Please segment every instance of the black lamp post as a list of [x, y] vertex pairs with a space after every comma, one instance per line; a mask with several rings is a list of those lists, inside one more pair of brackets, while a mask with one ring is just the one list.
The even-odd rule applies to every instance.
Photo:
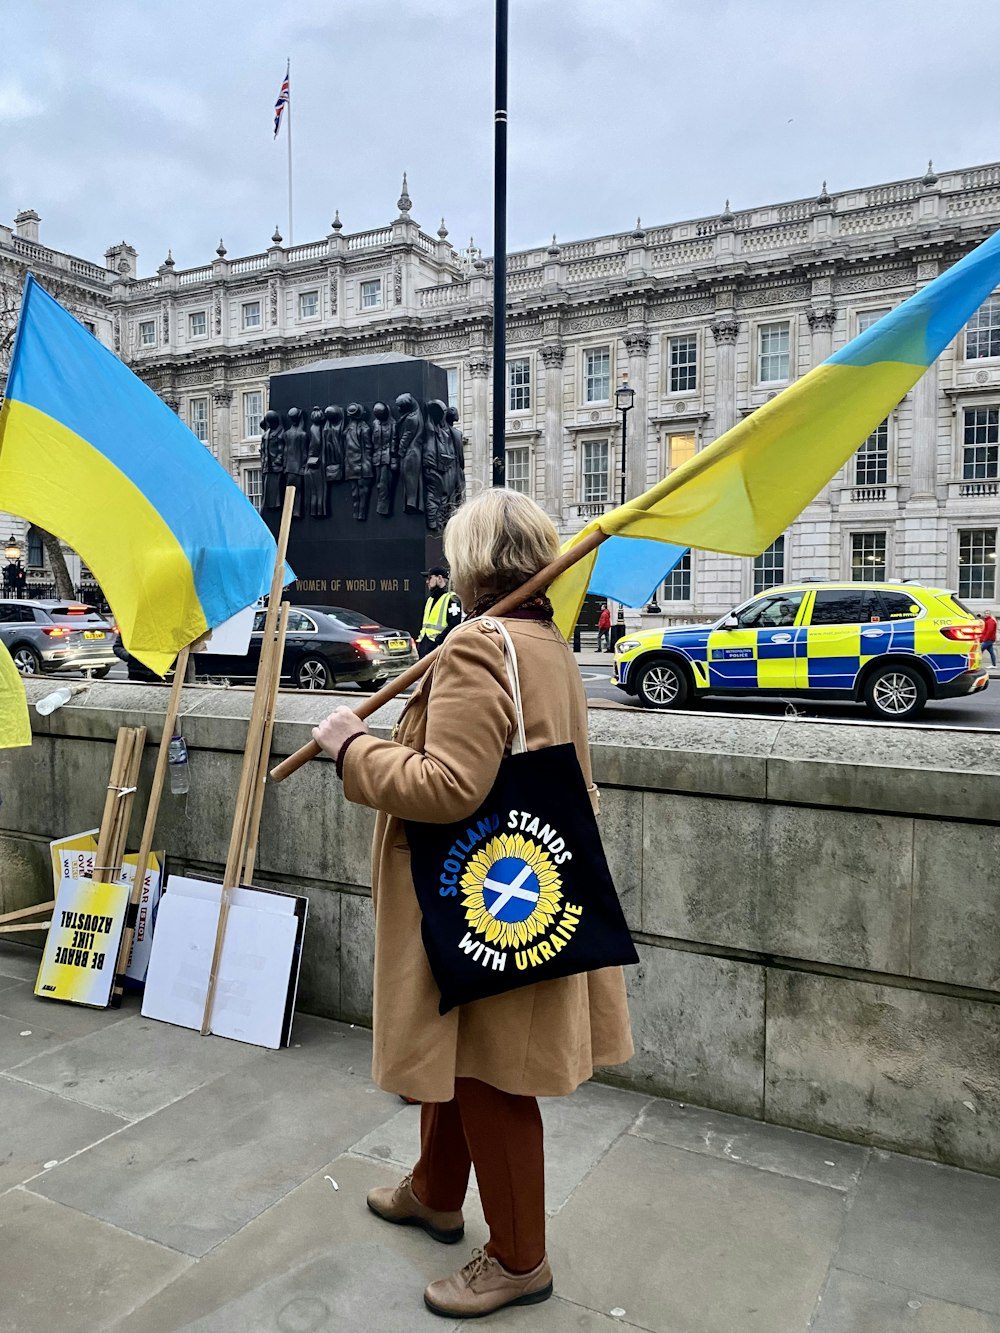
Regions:
[[626, 498], [627, 427], [627, 417], [633, 406], [635, 391], [627, 383], [628, 378], [627, 373], [623, 373], [622, 383], [616, 391], [616, 406], [622, 417], [621, 470], [620, 504], [624, 506]]
[[23, 583], [23, 570], [21, 564], [22, 549], [12, 533], [4, 549], [4, 555], [9, 564], [4, 570], [4, 586], [15, 595], [20, 596]]

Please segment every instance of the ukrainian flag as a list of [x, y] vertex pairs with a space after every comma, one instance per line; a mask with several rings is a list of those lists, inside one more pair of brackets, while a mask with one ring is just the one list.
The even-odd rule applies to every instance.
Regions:
[[[562, 574], [548, 589], [560, 628], [569, 638], [601, 555], [605, 569], [598, 592], [629, 604], [629, 597], [615, 592], [635, 582], [634, 562], [651, 570], [649, 541], [747, 556], [760, 554], [783, 532], [901, 400], [1000, 282], [1000, 231], [928, 285], [641, 496], [599, 518], [566, 543], [565, 550], [599, 530], [611, 539]], [[619, 539], [644, 539], [631, 560], [628, 542]], [[661, 562], [667, 570], [679, 557], [668, 551]]]
[[103, 589], [117, 621], [126, 649], [160, 675], [166, 673], [180, 649], [269, 591], [277, 544], [254, 508], [220, 465], [167, 405], [29, 276], [26, 285], [0, 422], [0, 507], [55, 533], [82, 557]]

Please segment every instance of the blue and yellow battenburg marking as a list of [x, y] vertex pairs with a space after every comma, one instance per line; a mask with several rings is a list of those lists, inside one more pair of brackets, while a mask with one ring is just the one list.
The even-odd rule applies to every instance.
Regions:
[[127, 649], [157, 673], [166, 673], [179, 650], [267, 592], [277, 550], [271, 533], [234, 481], [166, 404], [29, 276], [26, 285], [0, 422], [0, 507], [57, 534], [83, 558], [107, 596]]
[[[805, 689], [854, 691], [861, 669], [873, 659], [887, 654], [919, 656], [930, 668], [939, 686], [945, 686], [980, 666], [981, 652], [978, 643], [962, 640], [951, 643], [941, 635], [940, 628], [962, 617], [939, 600], [949, 595], [937, 589], [912, 589], [914, 618], [840, 624], [797, 625], [749, 630], [720, 630], [709, 627], [647, 631], [629, 637], [638, 641], [626, 655], [616, 657], [617, 681], [625, 686], [634, 667], [653, 650], [669, 649], [688, 660], [695, 687], [701, 690], [740, 689]], [[798, 620], [811, 614], [813, 589], [789, 585], [784, 591], [805, 594]], [[865, 587], [899, 592], [899, 585], [870, 585]]]
[[[444, 897], [462, 895], [461, 905], [468, 927], [457, 948], [484, 967], [503, 972], [511, 956], [517, 969], [524, 971], [550, 961], [569, 943], [583, 914], [581, 908], [565, 901], [559, 866], [572, 857], [557, 829], [524, 811], [509, 811], [506, 822], [510, 832], [498, 832], [500, 816], [492, 816], [466, 831], [465, 839], [452, 847], [444, 863], [439, 892]], [[491, 831], [494, 835], [474, 850]]]
[[[610, 537], [648, 540], [745, 556], [760, 554], [789, 526], [900, 401], [1000, 282], [1000, 231], [853, 340], [644, 493], [590, 523], [564, 545], [565, 550], [599, 529]], [[572, 566], [548, 588], [559, 629], [570, 638], [598, 561], [596, 550]], [[601, 593], [631, 605], [628, 553], [623, 543], [601, 579]], [[671, 567], [672, 552], [665, 557], [665, 568]]]

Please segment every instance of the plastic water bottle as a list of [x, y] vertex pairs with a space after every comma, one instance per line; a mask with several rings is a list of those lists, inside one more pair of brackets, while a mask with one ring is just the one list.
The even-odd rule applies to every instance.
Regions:
[[188, 751], [183, 737], [178, 734], [174, 734], [170, 742], [168, 753], [169, 781], [171, 794], [178, 795], [188, 793], [189, 787]]
[[74, 691], [70, 686], [64, 686], [45, 696], [36, 702], [35, 707], [37, 713], [43, 716], [47, 716], [67, 703], [73, 696]]

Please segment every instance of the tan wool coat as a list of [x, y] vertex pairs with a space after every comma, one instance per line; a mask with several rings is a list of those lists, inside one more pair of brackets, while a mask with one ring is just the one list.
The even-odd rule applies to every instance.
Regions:
[[[564, 1095], [591, 1076], [594, 1067], [625, 1062], [633, 1052], [623, 973], [618, 967], [538, 983], [438, 1014], [439, 994], [425, 955], [403, 820], [444, 823], [466, 819], [485, 800], [515, 733], [515, 711], [499, 635], [476, 622], [454, 629], [402, 714], [394, 741], [364, 735], [348, 746], [342, 767], [347, 799], [379, 810], [373, 845], [373, 891], [375, 921], [373, 1077], [383, 1089], [430, 1102], [451, 1100], [456, 1076], [474, 1078], [516, 1095]], [[517, 650], [528, 749], [574, 742], [588, 787], [592, 782], [587, 733], [586, 700], [576, 663], [558, 630], [548, 622], [508, 617], [506, 624]]]

